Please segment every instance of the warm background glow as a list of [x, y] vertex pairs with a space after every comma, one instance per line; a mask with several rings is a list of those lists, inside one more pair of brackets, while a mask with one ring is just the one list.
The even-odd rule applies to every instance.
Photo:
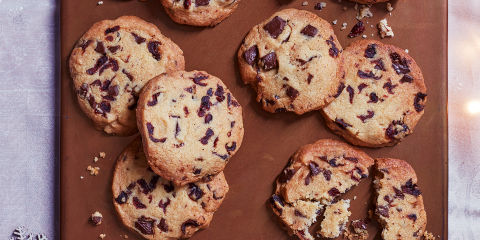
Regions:
[[472, 100], [467, 103], [467, 108], [469, 113], [473, 114], [477, 114], [480, 113], [480, 101], [478, 100]]

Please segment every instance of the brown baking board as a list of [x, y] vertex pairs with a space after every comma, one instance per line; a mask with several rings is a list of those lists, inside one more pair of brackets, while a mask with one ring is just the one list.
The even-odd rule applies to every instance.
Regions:
[[[335, 30], [343, 47], [354, 41], [345, 37], [355, 22], [354, 4], [344, 0], [340, 3], [336, 0], [327, 1], [327, 7], [321, 11], [312, 9], [317, 0], [308, 0], [309, 6], [302, 6], [303, 0], [243, 0], [234, 14], [215, 28], [202, 28], [179, 25], [171, 21], [164, 12], [158, 0], [105, 0], [103, 5], [97, 7], [97, 0], [61, 0], [61, 138], [60, 215], [61, 239], [97, 239], [100, 233], [105, 233], [108, 239], [121, 239], [120, 235], [127, 234], [131, 240], [142, 238], [123, 227], [113, 209], [111, 187], [112, 169], [117, 156], [133, 137], [110, 137], [96, 130], [77, 105], [67, 67], [68, 57], [75, 43], [94, 22], [105, 19], [111, 19], [124, 15], [135, 15], [156, 24], [163, 33], [177, 43], [184, 50], [187, 70], [204, 70], [221, 78], [243, 106], [245, 127], [244, 143], [224, 171], [231, 189], [223, 204], [216, 214], [209, 228], [194, 235], [191, 239], [289, 239], [265, 203], [272, 193], [274, 180], [286, 164], [289, 157], [298, 147], [322, 138], [341, 139], [328, 131], [318, 111], [298, 116], [290, 113], [272, 114], [265, 112], [255, 100], [253, 89], [242, 84], [235, 61], [236, 52], [243, 38], [251, 27], [262, 21], [278, 10], [289, 7], [309, 10], [329, 21], [338, 20]], [[429, 97], [424, 116], [417, 126], [414, 133], [397, 146], [378, 149], [364, 149], [373, 157], [389, 157], [407, 160], [415, 168], [423, 194], [428, 216], [428, 231], [447, 239], [447, 117], [446, 113], [447, 93], [447, 0], [401, 0], [392, 2], [395, 9], [390, 17], [385, 9], [386, 4], [375, 5], [372, 9], [374, 17], [368, 20], [366, 35], [370, 38], [378, 39], [375, 28], [370, 27], [386, 16], [394, 30], [395, 38], [382, 40], [408, 50], [423, 70]], [[367, 216], [367, 206], [371, 201], [371, 182], [363, 181], [360, 186], [352, 190], [346, 197], [358, 196], [350, 208], [353, 213], [350, 219]], [[95, 165], [101, 168], [99, 176], [90, 176], [85, 170], [88, 165], [93, 165], [92, 158], [103, 150], [108, 155]], [[88, 222], [88, 216], [98, 210], [104, 215], [103, 225], [94, 228]], [[370, 239], [379, 239], [377, 224], [373, 221], [370, 225]], [[349, 23], [346, 31], [339, 31], [343, 22]], [[341, 10], [345, 6], [349, 7], [347, 11]]]

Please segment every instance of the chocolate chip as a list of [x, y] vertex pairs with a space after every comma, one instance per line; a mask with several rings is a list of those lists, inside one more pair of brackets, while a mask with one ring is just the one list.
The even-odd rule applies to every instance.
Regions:
[[330, 38], [326, 40], [327, 44], [329, 44], [331, 46], [329, 50], [329, 54], [330, 56], [335, 58], [338, 57], [340, 51], [337, 47], [334, 41], [333, 36], [330, 36]]
[[367, 102], [370, 103], [377, 103], [378, 101], [379, 100], [377, 95], [375, 94], [377, 93], [372, 92], [371, 94], [370, 92], [369, 99], [371, 99]]
[[362, 21], [358, 21], [351, 30], [349, 34], [348, 35], [349, 38], [353, 38], [358, 36], [362, 34], [365, 30], [365, 27]]
[[195, 3], [196, 7], [201, 6], [205, 6], [209, 5], [210, 0], [195, 0]]
[[174, 191], [174, 187], [173, 182], [171, 182], [171, 181], [167, 184], [162, 185], [164, 186], [164, 190], [168, 193], [169, 193]]
[[358, 70], [357, 73], [357, 74], [360, 78], [365, 79], [372, 78], [370, 79], [378, 80], [382, 78], [382, 76], [378, 76], [378, 77], [372, 72], [363, 72], [362, 70]]
[[406, 74], [400, 79], [400, 83], [412, 83], [414, 79], [413, 78], [413, 77], [407, 74]]
[[120, 46], [110, 46], [109, 45], [108, 50], [113, 54], [120, 49]]
[[96, 73], [100, 67], [102, 67], [106, 62], [107, 64], [108, 58], [105, 56], [101, 56], [97, 61], [94, 67], [91, 68], [86, 71], [87, 74], [92, 75]]
[[235, 151], [236, 147], [236, 143], [234, 140], [230, 145], [230, 146], [227, 144], [229, 143], [225, 144], [225, 149], [228, 151], [226, 152], [230, 152]]
[[304, 27], [301, 31], [302, 34], [310, 37], [315, 37], [318, 32], [318, 29], [315, 27], [309, 24], [309, 26], [308, 24], [305, 28]]
[[335, 122], [340, 128], [345, 129], [348, 127], [352, 127], [352, 125], [347, 123], [342, 119], [337, 118], [336, 117]]
[[196, 73], [192, 79], [194, 83], [200, 86], [207, 86], [207, 83], [202, 82], [203, 80], [208, 79], [208, 75], [204, 75], [201, 73]]
[[310, 162], [309, 163], [310, 174], [311, 176], [315, 176], [318, 175], [320, 172], [319, 165], [316, 163], [312, 161]]
[[198, 222], [194, 220], [190, 219], [186, 221], [181, 225], [181, 230], [183, 234], [186, 234], [186, 228], [189, 227], [196, 227], [200, 226]]
[[177, 119], [175, 130], [175, 137], [177, 137], [181, 130], [180, 126], [179, 125], [178, 121]]
[[294, 88], [290, 86], [288, 86], [286, 90], [286, 94], [291, 100], [295, 100], [298, 96], [299, 95], [299, 91]]
[[200, 199], [204, 194], [204, 193], [201, 188], [199, 188], [196, 184], [192, 183], [189, 183], [188, 188], [189, 186], [189, 191], [188, 195], [191, 200], [196, 201]]
[[266, 71], [267, 71], [278, 68], [278, 64], [277, 57], [275, 52], [271, 52], [263, 57], [261, 59], [263, 65], [263, 69]]
[[99, 104], [99, 108], [104, 112], [102, 113], [106, 113], [110, 112], [111, 108], [111, 106], [109, 102], [103, 101]]
[[376, 54], [376, 46], [378, 45], [374, 44], [369, 44], [366, 49], [365, 52], [364, 56], [367, 58], [374, 58], [374, 57]]
[[274, 18], [263, 27], [263, 29], [269, 33], [272, 38], [277, 39], [278, 37], [283, 31], [286, 24], [286, 21], [283, 19], [277, 16], [274, 17]]
[[237, 102], [238, 101], [233, 100], [231, 94], [229, 93], [227, 93], [227, 105], [230, 109], [230, 105], [231, 106], [237, 107], [241, 105]]
[[377, 206], [376, 211], [377, 214], [387, 218], [389, 217], [389, 207], [387, 206]]
[[350, 161], [354, 163], [358, 163], [358, 158], [354, 157], [343, 156], [344, 159], [348, 161]]
[[164, 203], [163, 199], [159, 201], [159, 205], [158, 206], [162, 209], [163, 209], [164, 214], [166, 213], [166, 209], [168, 206], [169, 204], [170, 206], [171, 201], [168, 197], [167, 199]]
[[405, 196], [401, 190], [396, 188], [397, 187], [393, 187], [393, 189], [395, 193], [395, 198], [404, 199], [404, 195]]
[[147, 206], [143, 204], [137, 197], [133, 197], [133, 205], [138, 209], [145, 209], [146, 207]]
[[124, 69], [122, 69], [122, 73], [126, 75], [129, 80], [132, 81], [134, 80], [134, 77], [128, 72]]
[[151, 218], [148, 218], [144, 216], [141, 216], [135, 223], [135, 228], [139, 230], [142, 234], [149, 235], [154, 235], [154, 226], [155, 220]]
[[83, 53], [84, 53], [86, 49], [93, 41], [92, 40], [88, 40], [78, 45], [78, 47], [79, 47], [81, 48]]
[[354, 93], [354, 89], [349, 85], [346, 90], [347, 90], [347, 91], [349, 94], [349, 100], [352, 105], [353, 103]]
[[167, 223], [166, 225], [166, 220], [163, 218], [161, 218], [161, 219], [158, 225], [157, 225], [160, 230], [164, 232], [168, 232], [169, 230]]
[[159, 142], [164, 143], [166, 140], [166, 138], [156, 139], [158, 138], [153, 137], [154, 130], [154, 126], [149, 122], [147, 122], [146, 126], [148, 131], [149, 137], [151, 141], [157, 143]]
[[114, 71], [118, 71], [119, 68], [117, 60], [110, 58], [112, 59], [109, 59], [108, 63], [103, 66], [99, 71], [99, 75], [101, 75], [102, 74], [104, 70], [111, 68], [113, 72]]
[[161, 58], [161, 54], [158, 48], [161, 44], [160, 42], [156, 41], [149, 41], [147, 45], [148, 51], [152, 54], [153, 58], [157, 60], [158, 62]]
[[140, 178], [142, 179], [137, 180], [137, 182], [142, 189], [143, 194], [147, 194], [151, 192], [152, 190], [145, 180], [146, 179]]
[[372, 64], [375, 64], [374, 69], [380, 70], [382, 71], [386, 71], [383, 60], [382, 59], [379, 59], [371, 61]]
[[146, 39], [132, 32], [133, 33], [131, 33], [134, 38], [136, 43], [139, 44], [140, 44], [146, 41]]
[[120, 26], [116, 25], [118, 26], [110, 27], [112, 28], [107, 28], [105, 31], [105, 35], [109, 35], [107, 34], [112, 33], [118, 31], [120, 28]]
[[418, 189], [417, 185], [412, 183], [412, 179], [409, 179], [406, 183], [405, 185], [401, 186], [402, 192], [408, 194], [412, 195], [417, 197], [417, 196], [421, 195], [421, 191]]
[[210, 128], [208, 128], [205, 134], [205, 136], [200, 139], [200, 142], [204, 145], [208, 144], [209, 139], [214, 135], [214, 133], [212, 129]]
[[417, 215], [415, 214], [409, 214], [408, 216], [407, 214], [407, 218], [409, 218], [411, 220], [415, 222], [417, 219]]
[[368, 110], [366, 115], [358, 115], [357, 118], [359, 118], [364, 124], [366, 120], [371, 118], [374, 117], [374, 111]]
[[287, 168], [288, 169], [284, 169], [278, 179], [279, 183], [286, 183], [292, 178], [296, 171], [297, 170], [293, 169]]
[[228, 154], [223, 154], [225, 155], [218, 154], [217, 152], [213, 152], [211, 153], [217, 156], [223, 160], [227, 160], [229, 156]]
[[103, 46], [103, 42], [97, 42], [97, 44], [95, 50], [97, 52], [103, 55], [105, 55], [106, 54], [104, 44]]
[[366, 88], [368, 85], [364, 83], [362, 83], [358, 86], [359, 94], [360, 94], [364, 88]]
[[284, 203], [282, 197], [278, 195], [274, 194], [273, 194], [270, 200], [273, 206], [278, 210], [279, 210], [280, 214], [282, 211], [282, 209], [277, 207], [276, 204], [277, 202], [280, 206], [284, 207]]
[[340, 192], [337, 188], [331, 188], [328, 192], [329, 195], [333, 197], [337, 196], [341, 193]]
[[345, 87], [345, 84], [344, 83], [340, 83], [339, 87], [338, 85], [337, 93], [333, 96], [336, 98], [342, 93]]
[[127, 202], [129, 196], [128, 195], [126, 192], [122, 191], [115, 199], [115, 201], [119, 204], [123, 204]]
[[224, 93], [224, 88], [221, 86], [217, 84], [217, 88], [215, 92], [215, 95], [218, 102], [223, 102], [225, 99]]
[[252, 66], [258, 61], [258, 56], [259, 54], [257, 45], [255, 45], [251, 47], [244, 52], [243, 57], [244, 59], [247, 63], [248, 64]]
[[387, 82], [383, 85], [383, 88], [387, 90], [389, 94], [394, 94], [393, 89], [397, 87], [398, 86], [397, 84], [393, 85], [392, 85], [391, 81]]
[[298, 217], [305, 218], [307, 217], [299, 211], [295, 209], [294, 211], [294, 215]]
[[409, 132], [409, 127], [402, 121], [399, 120], [395, 120], [390, 123], [388, 127], [385, 131], [386, 137], [392, 140], [403, 137], [404, 135], [405, 134]]
[[314, 76], [313, 75], [309, 73], [307, 79], [307, 83], [310, 84], [312, 79], [313, 79]]
[[414, 102], [415, 111], [420, 112], [424, 110], [424, 105], [420, 103], [423, 102], [424, 102], [427, 95], [428, 94], [426, 94], [419, 92], [415, 95]]
[[395, 52], [396, 53], [391, 53], [390, 56], [392, 62], [392, 66], [398, 75], [399, 74], [406, 74], [410, 72], [410, 71], [407, 58], [402, 58], [399, 54]]
[[201, 173], [201, 169], [194, 168], [193, 174], [194, 173], [195, 175], [199, 175]]
[[356, 220], [352, 221], [352, 224], [353, 228], [365, 230], [367, 230], [367, 224], [365, 220]]
[[191, 4], [191, 0], [185, 0], [184, 3], [184, 7], [185, 9], [189, 9], [189, 8]]
[[204, 96], [201, 98], [201, 102], [200, 107], [197, 113], [198, 116], [200, 117], [204, 117], [206, 112], [210, 110], [210, 106], [213, 104], [210, 101], [210, 97], [208, 96]]
[[152, 100], [148, 101], [147, 104], [149, 106], [155, 106], [158, 102], [158, 96], [161, 95], [161, 92], [159, 92], [152, 95]]
[[204, 123], [207, 124], [213, 119], [213, 116], [211, 114], [207, 114], [204, 119]]

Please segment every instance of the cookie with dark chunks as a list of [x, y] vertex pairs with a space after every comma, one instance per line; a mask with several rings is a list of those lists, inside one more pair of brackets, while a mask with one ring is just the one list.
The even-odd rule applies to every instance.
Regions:
[[112, 186], [114, 206], [124, 225], [140, 234], [147, 239], [175, 239], [191, 237], [196, 232], [207, 227], [211, 221], [215, 211], [219, 208], [229, 189], [228, 185], [222, 172], [217, 175], [203, 181], [194, 183], [184, 186], [176, 186], [170, 181], [164, 179], [152, 172], [147, 163], [142, 147], [141, 139], [137, 138], [120, 154], [115, 167]]
[[[367, 177], [369, 172], [368, 168], [374, 164], [374, 160], [365, 153], [346, 144], [339, 141], [327, 139], [323, 139], [311, 144], [302, 147], [291, 157], [287, 166], [277, 179], [275, 192], [271, 199], [272, 208], [274, 212], [281, 220], [287, 228], [290, 234], [296, 235], [301, 239], [309, 240], [313, 238], [307, 229], [316, 221], [316, 215], [321, 214], [324, 207], [333, 203], [338, 197], [357, 185], [363, 179]], [[301, 213], [295, 216], [295, 210]], [[294, 214], [284, 215], [290, 212]]]
[[427, 99], [426, 88], [421, 70], [415, 62], [403, 49], [372, 40], [361, 40], [355, 42], [345, 50], [343, 55], [345, 74], [345, 84], [339, 87], [335, 100], [322, 110], [328, 127], [351, 143], [359, 146], [378, 147], [394, 145], [413, 132], [415, 126], [424, 113], [424, 109]]
[[156, 26], [137, 17], [131, 16], [125, 16], [112, 20], [106, 20], [95, 23], [80, 39], [70, 55], [69, 66], [74, 88], [80, 106], [83, 111], [94, 123], [97, 129], [102, 130], [109, 134], [122, 135], [131, 135], [137, 132], [135, 116], [135, 110], [139, 93], [147, 81], [160, 74], [171, 71], [183, 70], [185, 64], [182, 50], [173, 42], [162, 34]]
[[376, 208], [375, 213], [379, 221], [383, 227], [382, 238], [386, 240], [407, 239], [422, 239], [427, 223], [427, 218], [420, 189], [417, 185], [417, 177], [413, 168], [406, 161], [395, 159], [382, 158], [376, 160], [376, 173], [374, 182], [374, 186], [377, 194], [376, 201]]
[[324, 107], [328, 103], [333, 100], [338, 88], [342, 81], [341, 58], [342, 48], [335, 35], [331, 25], [327, 21], [308, 11], [293, 9], [286, 9], [276, 13], [266, 20], [253, 28], [244, 39], [237, 56], [241, 75], [244, 82], [251, 85], [257, 91], [257, 101], [261, 103], [264, 109], [269, 112], [277, 112], [290, 111], [301, 114]]
[[339, 237], [346, 227], [347, 222], [349, 217], [351, 213], [348, 209], [350, 206], [350, 200], [340, 200], [337, 202], [329, 205], [325, 208], [324, 217], [321, 223], [321, 230], [317, 232], [325, 238], [330, 238], [330, 239]]
[[147, 159], [153, 171], [164, 178], [172, 181], [176, 184], [181, 185], [197, 181], [206, 176], [214, 175], [222, 171], [228, 162], [241, 146], [244, 132], [242, 114], [242, 108], [238, 102], [222, 81], [218, 78], [202, 71], [179, 71], [171, 74], [164, 74], [152, 79], [145, 87], [140, 96], [137, 111], [138, 128], [141, 134]]
[[165, 10], [172, 20], [180, 24], [183, 24], [197, 26], [214, 26], [221, 22], [232, 14], [239, 4], [240, 0], [160, 0]]

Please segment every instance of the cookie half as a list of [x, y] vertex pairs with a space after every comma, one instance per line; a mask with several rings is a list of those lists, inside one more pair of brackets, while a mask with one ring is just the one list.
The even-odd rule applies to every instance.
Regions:
[[374, 184], [377, 196], [376, 199], [376, 209], [375, 213], [379, 221], [383, 227], [382, 238], [386, 240], [407, 239], [422, 239], [427, 223], [427, 218], [420, 189], [417, 187], [417, 177], [413, 168], [406, 161], [395, 159], [384, 158], [380, 159], [376, 159], [376, 172]]
[[147, 81], [160, 74], [171, 71], [183, 70], [185, 64], [182, 50], [173, 42], [162, 34], [156, 26], [137, 17], [131, 16], [124, 16], [113, 20], [106, 20], [95, 23], [80, 39], [71, 54], [69, 62], [70, 71], [79, 104], [84, 113], [94, 122], [96, 128], [110, 134], [123, 135], [131, 135], [137, 132], [135, 116], [135, 110], [139, 93]]
[[244, 82], [251, 85], [257, 91], [257, 99], [266, 111], [275, 112], [291, 111], [300, 114], [322, 108], [333, 99], [342, 80], [341, 60], [342, 48], [335, 35], [331, 25], [327, 21], [308, 11], [293, 9], [285, 9], [274, 14], [265, 21], [254, 27], [245, 38], [238, 52], [238, 59], [241, 76]]
[[145, 87], [140, 96], [137, 112], [138, 127], [142, 136], [144, 148], [148, 161], [154, 172], [166, 179], [170, 180], [179, 185], [183, 185], [187, 183], [197, 181], [206, 176], [214, 175], [222, 171], [231, 157], [237, 152], [241, 145], [244, 132], [242, 114], [242, 108], [225, 85], [220, 79], [205, 72], [199, 71], [186, 72], [180, 71], [174, 73], [161, 75], [151, 80]]
[[229, 189], [228, 185], [222, 172], [202, 182], [196, 182], [182, 187], [176, 186], [170, 181], [164, 179], [152, 172], [147, 163], [142, 147], [141, 139], [137, 138], [120, 154], [115, 167], [112, 186], [114, 206], [124, 225], [140, 234], [147, 239], [170, 239], [189, 238], [196, 232], [207, 227], [211, 221], [214, 213], [220, 206]]
[[424, 109], [427, 99], [426, 88], [421, 70], [413, 59], [403, 49], [372, 40], [361, 40], [355, 42], [345, 50], [343, 55], [345, 74], [345, 83], [340, 86], [336, 95], [336, 99], [322, 110], [327, 126], [353, 144], [361, 146], [378, 147], [394, 145], [413, 132], [415, 126], [424, 113]]
[[[334, 203], [337, 198], [358, 184], [363, 179], [368, 177], [369, 172], [368, 168], [374, 164], [374, 160], [365, 153], [346, 144], [335, 140], [324, 139], [311, 144], [301, 147], [291, 158], [287, 166], [277, 179], [275, 192], [271, 199], [272, 208], [274, 212], [281, 220], [287, 228], [290, 234], [295, 235], [301, 239], [314, 239], [307, 229], [317, 220], [313, 213], [322, 214], [324, 206], [328, 206]], [[301, 213], [297, 214], [295, 210]]]
[[214, 26], [221, 22], [232, 14], [239, 4], [240, 0], [160, 0], [170, 18], [177, 23], [196, 26]]

